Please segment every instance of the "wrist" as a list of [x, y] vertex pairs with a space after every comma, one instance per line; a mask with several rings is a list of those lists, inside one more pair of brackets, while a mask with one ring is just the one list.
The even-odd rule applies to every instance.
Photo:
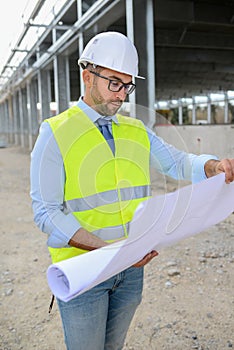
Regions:
[[214, 176], [218, 174], [218, 167], [220, 163], [220, 161], [219, 160], [211, 159], [207, 161], [204, 166], [204, 170], [207, 177], [208, 178]]
[[109, 244], [98, 237], [89, 232], [83, 228], [80, 228], [71, 238], [68, 243], [70, 245], [77, 248], [90, 251], [93, 250], [100, 248]]

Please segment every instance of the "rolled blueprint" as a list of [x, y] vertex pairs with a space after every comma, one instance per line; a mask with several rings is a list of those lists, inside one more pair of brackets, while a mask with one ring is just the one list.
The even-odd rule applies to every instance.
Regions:
[[234, 183], [225, 184], [225, 174], [221, 174], [203, 181], [194, 185], [185, 186], [177, 191], [153, 197], [141, 203], [138, 207], [130, 224], [129, 234], [128, 238], [96, 250], [50, 265], [47, 271], [47, 278], [50, 289], [55, 296], [64, 301], [68, 301], [81, 294], [118, 273], [131, 266], [140, 260], [148, 253], [153, 250], [159, 251], [165, 247], [175, 244], [181, 240], [197, 234], [210, 227], [222, 221], [234, 212]]

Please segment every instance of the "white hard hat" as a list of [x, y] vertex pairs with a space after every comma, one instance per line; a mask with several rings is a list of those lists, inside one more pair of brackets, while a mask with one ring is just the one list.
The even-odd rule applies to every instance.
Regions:
[[78, 61], [78, 63], [83, 69], [88, 63], [103, 67], [119, 72], [130, 75], [134, 77], [144, 79], [144, 77], [138, 76], [138, 56], [137, 51], [135, 47], [128, 37], [118, 32], [113, 32], [105, 32], [98, 34], [91, 39], [86, 46]]

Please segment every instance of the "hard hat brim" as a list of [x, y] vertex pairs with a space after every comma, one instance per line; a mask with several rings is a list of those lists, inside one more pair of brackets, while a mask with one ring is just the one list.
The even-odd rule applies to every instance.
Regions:
[[[95, 63], [89, 60], [82, 59], [78, 59], [78, 64], [82, 69], [86, 69], [86, 66], [89, 64], [101, 67], [115, 71], [121, 73], [129, 75], [131, 75], [127, 72], [122, 71], [115, 69], [113, 69], [113, 67], [104, 66], [100, 64]], [[137, 75], [137, 76], [132, 75], [133, 76], [132, 77], [144, 80], [146, 79], [145, 77]]]

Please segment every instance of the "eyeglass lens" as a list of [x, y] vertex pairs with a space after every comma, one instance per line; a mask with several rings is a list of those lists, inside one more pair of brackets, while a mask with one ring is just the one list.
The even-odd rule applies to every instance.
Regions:
[[125, 93], [129, 94], [133, 92], [135, 88], [135, 85], [131, 84], [125, 84], [121, 82], [117, 81], [109, 80], [109, 85], [108, 87], [110, 91], [115, 92], [119, 92], [123, 87], [125, 91]]
[[133, 83], [125, 84], [122, 82], [117, 80], [113, 80], [98, 73], [93, 71], [89, 71], [93, 74], [101, 78], [105, 79], [109, 81], [108, 88], [110, 91], [114, 92], [118, 92], [123, 88], [125, 89], [125, 93], [127, 94], [131, 94], [135, 89], [136, 86]]

